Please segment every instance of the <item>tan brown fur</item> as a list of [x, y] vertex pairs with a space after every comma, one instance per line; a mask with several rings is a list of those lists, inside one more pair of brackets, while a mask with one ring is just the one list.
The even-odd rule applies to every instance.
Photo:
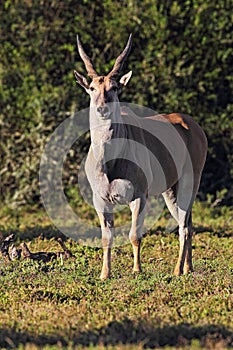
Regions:
[[165, 122], [168, 122], [174, 125], [181, 125], [184, 129], [188, 130], [189, 128], [188, 124], [184, 121], [184, 116], [178, 113], [173, 113], [169, 114], [161, 114], [153, 116], [147, 117], [149, 119]]

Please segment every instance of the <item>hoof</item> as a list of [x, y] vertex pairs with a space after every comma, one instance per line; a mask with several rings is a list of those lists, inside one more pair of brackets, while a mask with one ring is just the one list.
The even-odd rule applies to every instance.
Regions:
[[135, 278], [136, 277], [140, 275], [141, 275], [141, 271], [134, 271], [133, 269], [132, 274]]
[[188, 266], [184, 266], [184, 274], [187, 275], [185, 274], [190, 274], [194, 272], [194, 269], [192, 267]]
[[134, 274], [138, 274], [142, 272], [142, 268], [140, 267], [136, 268], [133, 268], [133, 272]]
[[110, 274], [108, 273], [101, 273], [100, 278], [101, 280], [105, 280], [109, 278], [110, 278]]
[[179, 268], [177, 269], [176, 267], [173, 273], [175, 276], [180, 276], [183, 274], [183, 270], [182, 272]]

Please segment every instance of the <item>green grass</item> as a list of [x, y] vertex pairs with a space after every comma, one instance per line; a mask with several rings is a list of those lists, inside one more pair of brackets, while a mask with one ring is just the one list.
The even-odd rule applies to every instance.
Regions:
[[[99, 280], [102, 258], [101, 249], [82, 246], [68, 239], [67, 244], [75, 255], [75, 259], [65, 260], [63, 266], [59, 260], [47, 264], [23, 260], [7, 263], [0, 259], [0, 348], [25, 349], [107, 349], [122, 350], [152, 348], [175, 349], [223, 349], [233, 347], [233, 232], [232, 228], [233, 212], [232, 208], [226, 207], [209, 208], [208, 204], [196, 203], [194, 209], [194, 223], [197, 230], [193, 240], [194, 273], [186, 276], [176, 277], [172, 275], [178, 252], [178, 238], [175, 233], [165, 234], [167, 214], [157, 223], [159, 230], [152, 230], [143, 238], [142, 258], [143, 274], [132, 275], [132, 252], [130, 244], [113, 249], [112, 278], [104, 282]], [[23, 211], [16, 213], [5, 209], [0, 212], [1, 231], [5, 235], [15, 231], [17, 238], [17, 244], [24, 240], [28, 243], [32, 251], [44, 250], [49, 251], [60, 250], [58, 243], [52, 238], [60, 233], [49, 222], [44, 212], [35, 212]]]

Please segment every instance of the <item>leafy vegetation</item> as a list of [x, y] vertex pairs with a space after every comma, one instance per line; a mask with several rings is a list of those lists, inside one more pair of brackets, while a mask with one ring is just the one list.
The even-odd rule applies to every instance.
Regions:
[[[133, 48], [124, 70], [132, 69], [134, 74], [129, 86], [122, 96], [123, 100], [147, 106], [161, 112], [183, 112], [191, 114], [203, 127], [207, 134], [209, 142], [209, 152], [200, 192], [200, 198], [205, 198], [209, 192], [214, 200], [229, 204], [233, 197], [232, 186], [233, 172], [232, 144], [233, 140], [232, 99], [232, 52], [231, 15], [232, 1], [203, 0], [169, 1], [146, 0], [140, 1], [110, 1], [68, 0], [64, 2], [44, 1], [23, 1], [6, 0], [1, 3], [0, 8], [2, 20], [0, 30], [2, 41], [0, 72], [1, 85], [0, 89], [1, 103], [0, 121], [1, 131], [1, 192], [3, 202], [13, 205], [39, 204], [38, 170], [42, 151], [48, 137], [59, 123], [76, 111], [88, 106], [88, 100], [81, 88], [76, 88], [73, 76], [73, 68], [78, 69], [81, 73], [85, 73], [76, 48], [76, 34], [79, 34], [98, 71], [104, 73], [112, 67], [115, 58], [125, 44], [129, 33], [133, 32]], [[67, 168], [63, 178], [69, 190], [77, 183], [77, 169], [74, 165], [82, 159], [88, 144], [88, 140], [80, 147], [74, 148], [67, 160]]]
[[[194, 209], [194, 216], [196, 231], [193, 244], [195, 273], [177, 278], [172, 273], [178, 251], [178, 237], [174, 234], [164, 234], [167, 217], [166, 211], [157, 224], [158, 230], [153, 230], [144, 237], [142, 253], [143, 273], [138, 275], [132, 275], [132, 250], [130, 244], [113, 249], [113, 269], [111, 279], [104, 282], [99, 280], [103, 250], [80, 245], [67, 239], [67, 245], [75, 255], [75, 259], [70, 259], [62, 262], [58, 259], [46, 264], [27, 260], [14, 261], [9, 263], [0, 260], [0, 348], [37, 349], [117, 349], [121, 350], [150, 348], [179, 349], [224, 349], [233, 346], [233, 291], [232, 276], [233, 270], [232, 209], [226, 207], [209, 209], [209, 205], [196, 202]], [[32, 251], [56, 251], [60, 248], [54, 239], [59, 233], [50, 225], [45, 213], [21, 212], [20, 219], [3, 211], [1, 213], [2, 232], [6, 235], [10, 232], [16, 233], [17, 240], [16, 245], [23, 241], [27, 241]]]

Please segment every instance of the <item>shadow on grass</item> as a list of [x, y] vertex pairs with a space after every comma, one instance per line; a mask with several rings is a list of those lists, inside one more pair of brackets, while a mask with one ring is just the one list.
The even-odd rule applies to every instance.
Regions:
[[[100, 227], [97, 226], [94, 238], [93, 235], [93, 231], [92, 233], [91, 229], [89, 234], [85, 229], [85, 225], [83, 231], [80, 227], [80, 231], [77, 232], [77, 228], [74, 226], [73, 234], [67, 235], [63, 234], [60, 230], [55, 227], [51, 225], [45, 226], [38, 226], [32, 227], [27, 227], [23, 229], [14, 229], [8, 230], [0, 229], [0, 242], [2, 238], [4, 238], [13, 233], [15, 236], [15, 240], [24, 241], [30, 241], [34, 239], [39, 237], [42, 239], [49, 239], [61, 237], [63, 241], [70, 239], [74, 241], [81, 240], [86, 241], [89, 239], [91, 242], [95, 238], [96, 239], [101, 239], [101, 234]], [[64, 226], [64, 233], [67, 229]]]
[[[65, 241], [71, 237], [69, 237], [64, 235], [62, 232], [52, 225], [44, 226], [38, 226], [31, 227], [27, 227], [23, 229], [13, 229], [9, 230], [1, 229], [0, 232], [0, 240], [8, 236], [9, 234], [14, 233], [15, 235], [15, 240], [24, 241], [29, 241], [39, 237], [43, 239], [61, 238]], [[226, 229], [226, 231], [222, 228], [218, 230], [213, 230], [212, 228], [205, 226], [199, 226], [194, 227], [195, 234], [201, 234], [207, 232], [219, 238], [228, 238], [233, 237], [233, 230]], [[179, 235], [178, 230], [178, 226], [174, 228], [170, 233], [166, 232], [166, 228], [162, 226], [159, 226], [154, 229], [150, 230], [145, 233], [143, 237], [155, 235], [156, 236], [161, 234], [165, 236], [170, 235], [168, 234], [173, 233], [178, 236]], [[78, 239], [87, 239], [87, 234], [84, 230], [82, 235], [79, 231]], [[101, 239], [101, 235], [99, 231], [99, 234], [97, 238]]]
[[[233, 237], [233, 230], [226, 227], [225, 229], [221, 227], [214, 229], [207, 226], [194, 225], [193, 228], [195, 235], [204, 233], [208, 233], [218, 237], [219, 238], [228, 238]], [[178, 238], [179, 234], [179, 227], [177, 226], [172, 230], [168, 233], [167, 231], [166, 233], [166, 228], [163, 226], [158, 226], [157, 228], [147, 232], [144, 236], [144, 237], [147, 235], [159, 235], [161, 234], [165, 236], [169, 235], [170, 233], [174, 233]]]
[[67, 237], [57, 229], [50, 225], [51, 226], [47, 226], [43, 227], [39, 226], [25, 228], [22, 230], [13, 229], [9, 230], [5, 230], [1, 229], [2, 236], [5, 238], [7, 236], [12, 233], [15, 234], [15, 240], [21, 240], [19, 241], [26, 240], [31, 240], [36, 238], [39, 237], [43, 239], [48, 239], [61, 237], [64, 241], [68, 238]]
[[12, 329], [0, 329], [0, 346], [6, 348], [13, 348], [29, 343], [39, 346], [52, 345], [59, 345], [59, 348], [67, 346], [68, 344], [86, 346], [90, 345], [94, 346], [100, 344], [106, 346], [112, 346], [121, 344], [130, 345], [142, 344], [143, 348], [150, 348], [170, 346], [180, 347], [185, 346], [189, 346], [194, 341], [198, 341], [201, 347], [212, 349], [217, 348], [231, 348], [233, 345], [233, 332], [223, 326], [209, 325], [201, 327], [197, 327], [187, 324], [182, 324], [175, 326], [166, 326], [162, 328], [154, 327], [143, 320], [136, 323], [128, 319], [126, 319], [120, 322], [116, 321], [111, 322], [105, 327], [82, 333], [78, 333], [78, 329], [76, 335], [67, 337], [61, 337], [58, 335], [45, 336], [47, 335], [35, 335], [22, 332], [17, 332]]

